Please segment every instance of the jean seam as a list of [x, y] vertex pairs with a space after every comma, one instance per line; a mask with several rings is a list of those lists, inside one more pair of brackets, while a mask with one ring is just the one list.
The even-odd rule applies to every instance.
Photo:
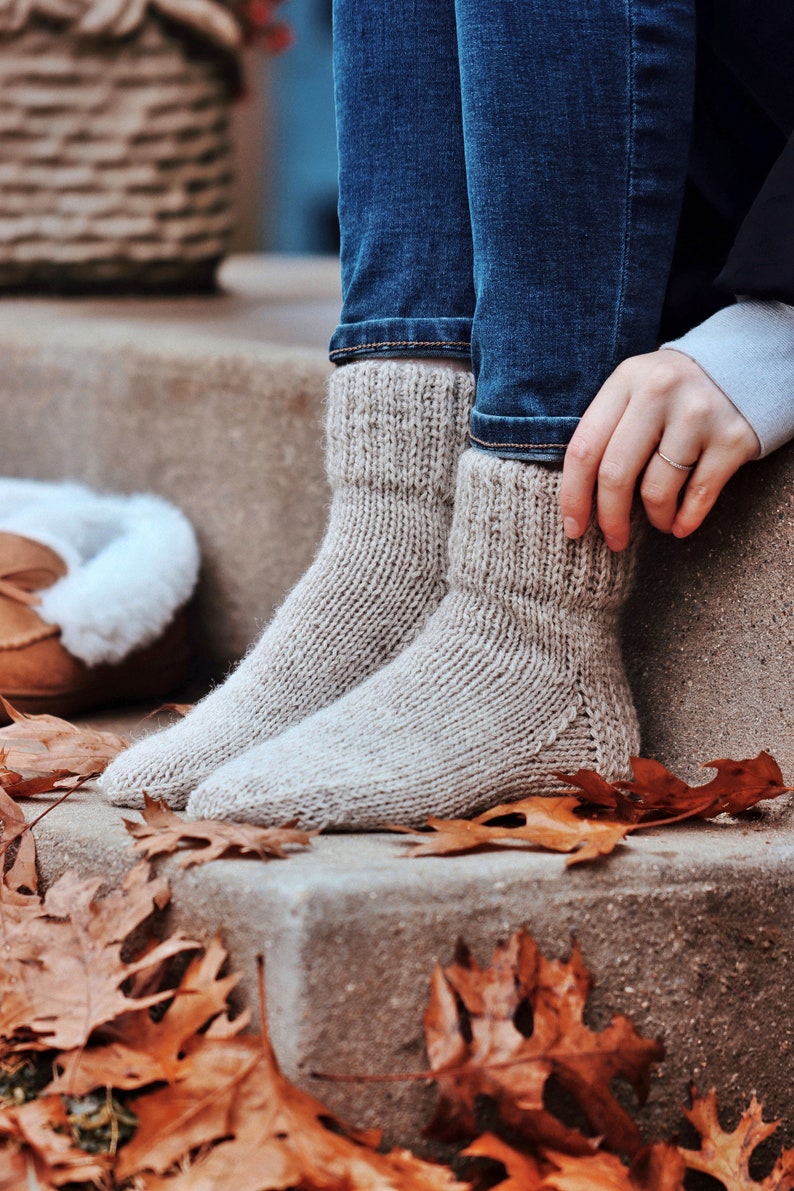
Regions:
[[634, 0], [627, 0], [626, 7], [629, 46], [628, 61], [628, 99], [629, 113], [625, 205], [625, 219], [618, 296], [616, 307], [611, 358], [613, 362], [617, 359], [618, 344], [622, 338], [622, 323], [624, 315], [628, 270], [628, 262], [633, 228], [632, 219], [632, 209], [635, 189], [634, 184], [634, 174], [636, 151], [636, 68], [637, 64], [636, 49], [636, 27], [634, 17]]
[[494, 442], [483, 440], [470, 433], [469, 437], [471, 441], [483, 446], [493, 448], [537, 449], [566, 448], [568, 444], [555, 442], [547, 443], [542, 443]]
[[329, 358], [339, 355], [387, 347], [460, 347], [471, 348], [470, 340], [456, 341], [445, 340], [437, 341], [403, 340], [401, 341], [385, 341], [368, 343], [336, 349], [329, 352]]

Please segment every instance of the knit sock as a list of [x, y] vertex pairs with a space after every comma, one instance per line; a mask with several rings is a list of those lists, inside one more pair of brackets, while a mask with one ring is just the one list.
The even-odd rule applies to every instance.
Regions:
[[419, 826], [427, 816], [457, 817], [533, 794], [550, 794], [561, 788], [551, 773], [593, 766], [607, 779], [627, 775], [629, 757], [639, 746], [636, 719], [620, 656], [617, 621], [630, 587], [632, 561], [628, 553], [612, 553], [594, 525], [576, 542], [564, 537], [558, 505], [561, 471], [468, 450], [461, 459], [450, 543], [449, 591], [417, 639], [393, 661], [333, 705], [218, 770], [192, 794], [187, 814], [274, 825], [295, 819], [307, 827], [374, 829], [390, 821]]
[[367, 362], [342, 366], [331, 379], [327, 418], [327, 468], [332, 494], [327, 531], [312, 566], [289, 595], [260, 640], [225, 683], [200, 702], [181, 722], [136, 744], [107, 768], [100, 784], [111, 803], [139, 807], [144, 791], [180, 809], [195, 786], [221, 765], [333, 701], [371, 674], [412, 639], [442, 598], [457, 463], [465, 444], [474, 384], [470, 373], [393, 361]]

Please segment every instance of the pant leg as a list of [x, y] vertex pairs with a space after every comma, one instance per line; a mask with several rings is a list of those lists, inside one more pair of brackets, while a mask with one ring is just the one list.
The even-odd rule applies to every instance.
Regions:
[[366, 356], [431, 356], [469, 358], [474, 301], [471, 233], [465, 175], [454, 7], [454, 0], [411, 0], [407, 5], [390, 0], [334, 0], [334, 68], [340, 171], [340, 211], [343, 309], [329, 349], [331, 361], [342, 363]]
[[679, 214], [688, 152], [694, 72], [694, 0], [496, 0], [456, 0], [465, 150], [473, 242], [476, 303], [471, 344], [478, 392], [472, 418], [472, 444], [503, 456], [549, 461], [561, 458], [578, 420], [606, 377], [624, 357], [654, 348]]

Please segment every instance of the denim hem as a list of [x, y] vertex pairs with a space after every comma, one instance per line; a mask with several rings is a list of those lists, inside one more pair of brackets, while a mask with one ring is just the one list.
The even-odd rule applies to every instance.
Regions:
[[472, 447], [507, 458], [525, 459], [540, 462], [557, 462], [563, 458], [568, 444], [580, 420], [575, 417], [514, 417], [483, 414], [475, 409], [471, 414], [470, 443]]
[[391, 358], [422, 356], [420, 357], [470, 359], [471, 318], [422, 318], [418, 319], [395, 319], [369, 320], [353, 323], [341, 323], [334, 332], [329, 347], [329, 359], [339, 365], [365, 356]]

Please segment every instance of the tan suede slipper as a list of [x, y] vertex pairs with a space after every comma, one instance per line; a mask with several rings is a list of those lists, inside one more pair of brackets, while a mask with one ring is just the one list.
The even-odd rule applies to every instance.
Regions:
[[[133, 652], [118, 663], [89, 666], [68, 652], [61, 642], [59, 626], [47, 623], [36, 610], [39, 600], [34, 593], [52, 586], [67, 573], [67, 566], [57, 553], [39, 542], [12, 533], [0, 532], [0, 693], [15, 707], [23, 712], [73, 715], [86, 709], [165, 696], [185, 680], [189, 658], [187, 618], [183, 607], [156, 642]], [[0, 708], [0, 724], [8, 721]]]

